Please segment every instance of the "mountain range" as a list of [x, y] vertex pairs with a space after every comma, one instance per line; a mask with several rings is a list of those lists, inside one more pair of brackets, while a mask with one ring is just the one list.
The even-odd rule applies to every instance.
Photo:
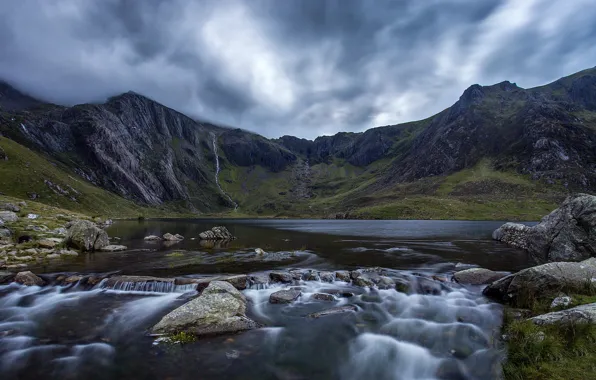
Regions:
[[32, 199], [64, 208], [103, 214], [130, 216], [139, 214], [164, 215], [171, 213], [206, 215], [298, 217], [519, 219], [534, 219], [548, 211], [570, 191], [595, 192], [596, 185], [596, 68], [591, 68], [540, 87], [525, 89], [507, 81], [491, 86], [471, 85], [452, 106], [425, 120], [370, 129], [361, 133], [340, 133], [310, 140], [287, 136], [272, 140], [246, 130], [223, 127], [195, 120], [139, 94], [130, 92], [115, 96], [100, 104], [84, 104], [68, 107], [48, 103], [27, 95], [5, 82], [0, 83], [0, 191], [6, 196]]

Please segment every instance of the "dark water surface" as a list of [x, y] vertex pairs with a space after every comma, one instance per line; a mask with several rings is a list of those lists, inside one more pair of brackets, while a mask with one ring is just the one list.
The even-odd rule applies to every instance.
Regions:
[[[205, 339], [186, 345], [157, 344], [145, 332], [166, 313], [184, 302], [193, 293], [153, 293], [125, 292], [100, 289], [84, 290], [76, 286], [23, 287], [16, 284], [0, 286], [0, 379], [212, 379], [487, 379], [498, 378], [503, 353], [497, 340], [502, 308], [481, 296], [481, 288], [433, 281], [433, 274], [448, 278], [461, 265], [476, 265], [497, 270], [515, 271], [531, 265], [525, 253], [491, 240], [491, 234], [502, 222], [417, 221], [247, 220], [151, 220], [147, 221], [118, 221], [107, 231], [130, 249], [124, 252], [87, 254], [72, 260], [34, 268], [35, 273], [52, 273], [66, 271], [92, 273], [119, 270], [126, 274], [170, 276], [192, 276], [222, 273], [244, 273], [292, 267], [332, 270], [380, 266], [411, 277], [413, 281], [428, 281], [439, 290], [433, 294], [415, 291], [405, 294], [396, 291], [361, 288], [338, 281], [330, 284], [316, 281], [302, 281], [303, 295], [292, 305], [273, 305], [268, 302], [270, 293], [285, 287], [279, 284], [249, 288], [243, 292], [249, 301], [249, 315], [266, 327], [242, 334]], [[239, 239], [215, 246], [191, 239], [214, 225], [224, 225]], [[305, 318], [306, 314], [341, 305], [356, 305], [356, 312], [316, 319]], [[142, 239], [149, 234], [161, 235], [167, 232], [183, 234], [184, 241], [169, 245], [162, 242], [146, 242]], [[318, 291], [352, 292], [356, 296], [328, 301], [315, 301], [309, 296]], [[268, 253], [261, 257], [253, 251], [262, 248]]]

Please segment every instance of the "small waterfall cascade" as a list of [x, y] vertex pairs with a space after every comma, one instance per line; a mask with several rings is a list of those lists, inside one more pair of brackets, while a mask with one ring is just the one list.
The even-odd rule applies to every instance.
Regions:
[[218, 154], [217, 139], [215, 134], [211, 132], [212, 140], [212, 144], [216, 162], [216, 164], [215, 181], [218, 188], [221, 193], [228, 199], [230, 203], [234, 205], [234, 211], [237, 211], [238, 207], [238, 204], [233, 200], [229, 194], [225, 192], [221, 186], [219, 179], [220, 167], [219, 159]]
[[118, 281], [112, 285], [108, 285], [108, 282], [105, 280], [97, 285], [97, 288], [102, 289], [107, 289], [125, 292], [134, 292], [157, 293], [184, 293], [196, 290], [196, 284], [191, 284], [177, 285], [173, 282], [159, 281]]

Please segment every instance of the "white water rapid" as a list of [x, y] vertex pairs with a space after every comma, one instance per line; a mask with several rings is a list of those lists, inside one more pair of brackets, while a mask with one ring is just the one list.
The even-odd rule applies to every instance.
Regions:
[[216, 162], [216, 164], [215, 181], [218, 188], [223, 195], [228, 199], [230, 203], [234, 205], [234, 211], [237, 211], [238, 207], [238, 204], [233, 200], [229, 194], [224, 191], [220, 184], [219, 177], [220, 170], [220, 166], [218, 154], [217, 141], [216, 135], [213, 133], [211, 133], [212, 139], [212, 144]]

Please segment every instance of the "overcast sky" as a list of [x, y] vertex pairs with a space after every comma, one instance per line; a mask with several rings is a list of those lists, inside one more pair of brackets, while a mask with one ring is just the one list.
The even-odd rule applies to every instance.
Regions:
[[0, 78], [40, 98], [65, 105], [102, 101], [110, 96], [131, 90], [145, 95], [193, 117], [251, 130], [272, 138], [287, 134], [310, 138], [340, 131], [361, 131], [367, 128], [425, 118], [453, 104], [467, 87], [474, 83], [489, 84], [509, 80], [523, 87], [532, 87], [596, 65], [596, 7], [593, 0], [430, 0], [393, 1], [373, 0], [213, 0], [2, 0], [0, 4]]

